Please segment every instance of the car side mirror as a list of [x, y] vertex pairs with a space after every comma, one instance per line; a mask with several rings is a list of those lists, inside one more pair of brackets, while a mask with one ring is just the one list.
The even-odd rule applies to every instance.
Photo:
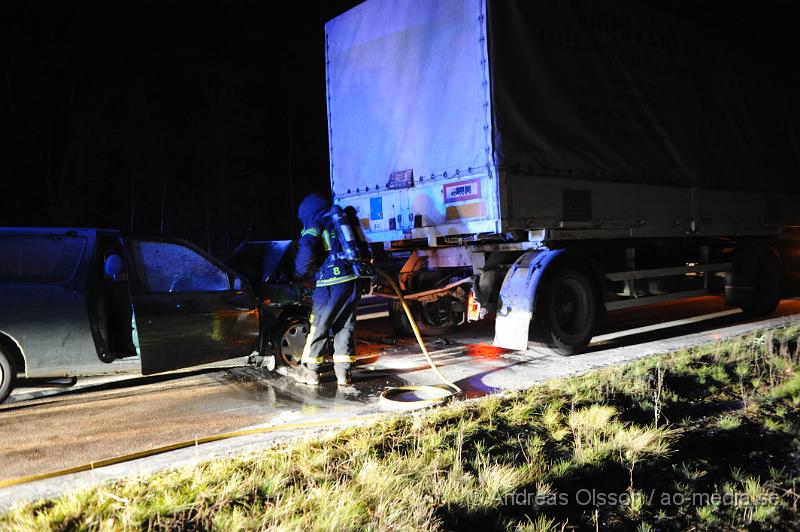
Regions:
[[244, 284], [241, 278], [237, 276], [236, 276], [233, 281], [233, 290], [238, 292], [243, 290], [243, 284]]
[[114, 279], [123, 271], [123, 263], [122, 258], [116, 254], [112, 254], [107, 256], [104, 263], [104, 271], [106, 275]]

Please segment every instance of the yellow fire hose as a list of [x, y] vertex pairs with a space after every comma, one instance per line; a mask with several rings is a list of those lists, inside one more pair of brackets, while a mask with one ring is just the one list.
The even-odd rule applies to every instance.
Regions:
[[[194, 446], [243, 436], [326, 426], [368, 420], [380, 416], [376, 414], [367, 416], [357, 416], [320, 421], [280, 425], [229, 432], [175, 443], [110, 458], [51, 472], [8, 479], [0, 481], [0, 488], [4, 488], [91, 470]], [[442, 382], [453, 391], [436, 386], [405, 386], [386, 389], [380, 396], [380, 401], [396, 409], [412, 409], [440, 404], [460, 393], [461, 389], [442, 374], [432, 359], [425, 346], [415, 320], [398, 286], [390, 276], [378, 269], [379, 274], [387, 281], [396, 294], [413, 330], [418, 343], [431, 368]]]
[[96, 468], [104, 467], [194, 446], [243, 436], [308, 428], [313, 428], [373, 419], [380, 415], [374, 414], [366, 416], [357, 416], [310, 422], [278, 425], [230, 432], [180, 442], [97, 461], [52, 472], [9, 479], [0, 481], [0, 488], [8, 487], [41, 480], [92, 470]]
[[[426, 406], [438, 405], [461, 393], [461, 389], [442, 374], [429, 354], [423, 341], [416, 322], [398, 286], [391, 276], [382, 271], [376, 270], [387, 282], [395, 292], [415, 335], [417, 341], [431, 368], [438, 377], [452, 392], [438, 386], [405, 386], [386, 389], [380, 396], [380, 401], [396, 409], [414, 409]], [[428, 396], [427, 398], [419, 396]]]

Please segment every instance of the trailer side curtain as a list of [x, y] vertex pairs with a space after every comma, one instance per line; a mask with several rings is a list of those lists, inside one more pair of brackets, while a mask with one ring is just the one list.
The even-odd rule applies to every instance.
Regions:
[[[690, 2], [680, 0], [658, 4], [631, 0], [496, 0], [489, 3], [489, 51], [492, 62], [495, 149], [497, 164], [515, 169], [517, 174], [578, 177], [582, 179], [715, 188], [762, 189], [776, 184], [800, 191], [800, 144], [798, 134], [798, 96], [786, 88], [797, 85], [797, 69], [776, 60], [792, 42], [790, 21], [776, 9], [743, 9], [744, 3]], [[787, 175], [798, 176], [788, 185]]]

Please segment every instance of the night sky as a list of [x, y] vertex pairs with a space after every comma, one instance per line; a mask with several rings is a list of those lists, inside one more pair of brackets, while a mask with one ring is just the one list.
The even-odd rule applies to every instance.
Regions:
[[[243, 239], [297, 238], [296, 204], [309, 191], [329, 192], [329, 176], [324, 57], [324, 22], [358, 4], [359, 0], [278, 3], [262, 1], [212, 2], [107, 2], [91, 6], [81, 2], [33, 2], [26, 0], [0, 0], [0, 226], [76, 226], [117, 228], [127, 232], [184, 237], [223, 259]], [[750, 22], [755, 15], [793, 30], [797, 16], [787, 19], [790, 2], [779, 0], [754, 11], [746, 2], [711, 0], [703, 4], [704, 23], [733, 24], [747, 50], [763, 40], [763, 32]], [[764, 45], [763, 61], [793, 80], [797, 77], [793, 50], [796, 39], [793, 33], [786, 46]]]
[[329, 191], [324, 62], [324, 22], [360, 2], [352, 1], [277, 4], [272, 2], [109, 2], [100, 7], [68, 2], [56, 4], [22, 1], [0, 2], [0, 147], [0, 225], [113, 227], [129, 232], [178, 236], [192, 241], [222, 258], [248, 235], [252, 239], [296, 238], [297, 226], [294, 206], [308, 191]]

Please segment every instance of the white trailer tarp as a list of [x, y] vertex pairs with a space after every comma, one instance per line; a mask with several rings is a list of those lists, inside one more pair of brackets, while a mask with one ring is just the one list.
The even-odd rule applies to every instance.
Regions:
[[485, 4], [484, 0], [371, 0], [326, 23], [329, 132], [332, 189], [336, 199], [362, 193], [366, 187], [385, 189], [392, 173], [412, 169], [415, 181], [444, 176], [469, 175], [492, 164], [491, 131], [491, 109], [486, 37]]

